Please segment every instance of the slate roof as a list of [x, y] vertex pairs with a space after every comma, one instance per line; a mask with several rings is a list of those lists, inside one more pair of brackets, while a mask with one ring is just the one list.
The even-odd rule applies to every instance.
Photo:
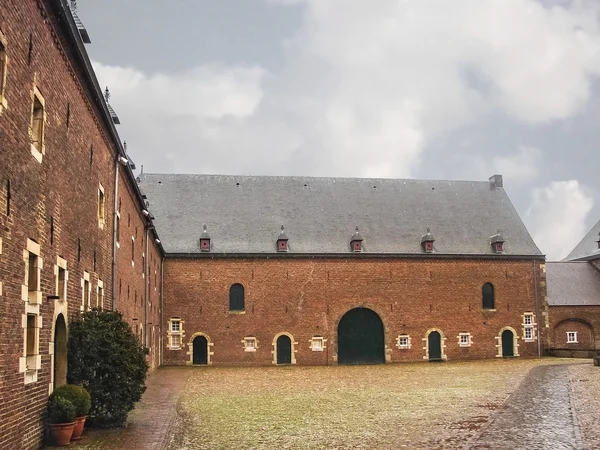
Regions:
[[546, 264], [547, 287], [549, 306], [589, 306], [593, 305], [600, 306], [600, 272], [587, 262], [551, 262]]
[[422, 254], [421, 238], [429, 226], [436, 237], [434, 248], [437, 254], [467, 254], [494, 255], [490, 240], [500, 227], [506, 240], [504, 255], [542, 256], [526, 229], [503, 188], [497, 188], [488, 182], [403, 180], [399, 179], [317, 178], [305, 177], [192, 175], [186, 174], [145, 174], [140, 175], [140, 187], [147, 196], [150, 210], [156, 218], [154, 222], [166, 253], [200, 253], [199, 238], [205, 223], [211, 236], [211, 254], [276, 253], [276, 241], [283, 223], [289, 240], [289, 254], [350, 253], [350, 239], [357, 225], [363, 238], [363, 253]]
[[600, 258], [600, 250], [597, 243], [600, 231], [600, 220], [588, 233], [564, 260], [564, 261], [585, 260]]

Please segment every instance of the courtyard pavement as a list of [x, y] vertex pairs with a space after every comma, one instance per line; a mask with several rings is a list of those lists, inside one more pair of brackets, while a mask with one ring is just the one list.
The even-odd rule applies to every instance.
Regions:
[[[483, 449], [540, 449], [563, 450], [600, 449], [600, 403], [599, 399], [600, 371], [588, 361], [574, 360], [515, 360], [485, 362], [372, 366], [308, 368], [299, 367], [231, 369], [209, 368], [161, 368], [147, 380], [148, 388], [141, 402], [130, 415], [127, 428], [119, 430], [86, 430], [84, 441], [76, 445], [79, 450], [128, 449], [281, 448], [336, 448]], [[361, 371], [370, 374], [368, 380], [375, 381], [388, 377], [397, 382], [426, 380], [435, 372], [443, 378], [438, 385], [423, 390], [416, 384], [407, 385], [405, 390], [420, 392], [416, 399], [408, 398], [409, 403], [415, 403], [423, 396], [422, 404], [405, 413], [416, 417], [407, 417], [406, 427], [400, 427], [387, 416], [373, 416], [373, 424], [364, 429], [365, 439], [360, 441], [355, 438], [361, 434], [343, 424], [342, 429], [324, 428], [323, 434], [307, 435], [297, 440], [271, 440], [267, 435], [293, 433], [299, 430], [272, 427], [258, 432], [254, 423], [238, 422], [233, 427], [248, 427], [241, 431], [242, 441], [226, 428], [220, 437], [209, 413], [224, 412], [238, 400], [229, 397], [230, 389], [225, 378], [229, 378], [234, 388], [247, 381], [244, 374], [260, 375], [256, 389], [265, 389], [276, 396], [276, 404], [295, 403], [299, 398], [290, 399], [291, 391], [279, 390], [277, 379], [296, 382], [307, 375], [329, 373], [336, 379], [336, 399], [343, 402], [349, 393], [339, 390], [351, 384]], [[482, 368], [482, 378], [506, 376], [506, 386], [486, 395], [489, 384], [481, 384], [479, 393], [473, 393], [464, 386], [452, 386], [457, 395], [433, 409], [426, 390], [439, 391], [439, 386], [456, 383], [456, 378]], [[387, 385], [381, 385], [390, 390], [376, 402], [372, 411], [362, 405], [362, 414], [367, 416], [394, 403], [407, 400]], [[447, 406], [453, 402], [464, 420], [459, 420], [451, 411], [441, 419], [434, 410]], [[260, 397], [252, 397], [254, 387], [246, 386], [240, 396], [250, 394], [246, 408], [260, 407]], [[324, 440], [324, 435], [336, 434], [353, 436], [346, 441]], [[317, 383], [314, 389], [321, 392], [325, 402], [332, 402], [325, 386]], [[336, 420], [328, 406], [324, 406], [324, 416]], [[196, 399], [206, 409], [194, 410]], [[212, 401], [218, 401], [220, 409], [210, 409]], [[326, 418], [308, 426], [318, 428]], [[366, 389], [365, 379], [358, 381]], [[387, 405], [385, 396], [392, 398]], [[211, 386], [207, 392], [202, 385]], [[337, 422], [333, 426], [339, 428], [341, 423]]]

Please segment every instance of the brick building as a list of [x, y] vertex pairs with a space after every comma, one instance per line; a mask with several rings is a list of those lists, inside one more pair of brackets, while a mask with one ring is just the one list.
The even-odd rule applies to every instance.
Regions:
[[557, 356], [568, 356], [591, 357], [600, 349], [600, 222], [598, 222], [567, 257], [564, 261], [548, 263], [547, 268], [548, 301], [550, 312], [550, 329], [548, 347], [548, 353]]
[[409, 180], [142, 174], [139, 184], [151, 203], [166, 254], [164, 296], [164, 364], [266, 365], [279, 363], [320, 364], [467, 359], [538, 355], [545, 340], [547, 309], [541, 287], [544, 258], [532, 240], [503, 189], [501, 176], [493, 176], [489, 182], [462, 182]]
[[128, 159], [115, 128], [118, 119], [105, 100], [84, 47], [89, 37], [83, 26], [72, 13], [65, 0], [5, 0], [0, 10], [0, 448], [37, 448], [41, 443], [44, 413], [48, 395], [56, 385], [65, 384], [67, 375], [66, 344], [70, 320], [84, 309], [94, 307], [120, 309], [150, 350], [148, 358], [153, 368], [159, 363], [159, 340], [161, 249], [143, 197], [137, 185]]

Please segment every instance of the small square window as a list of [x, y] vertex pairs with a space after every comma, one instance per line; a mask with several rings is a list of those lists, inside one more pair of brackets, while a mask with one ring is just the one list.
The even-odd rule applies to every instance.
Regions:
[[471, 335], [468, 333], [460, 333], [459, 336], [459, 346], [462, 347], [470, 347], [472, 342], [471, 339]]
[[245, 352], [255, 352], [257, 348], [257, 341], [255, 337], [245, 337], [243, 343]]
[[400, 349], [410, 349], [411, 347], [411, 340], [409, 336], [407, 335], [399, 335], [397, 341], [397, 347]]
[[577, 334], [577, 332], [567, 332], [567, 343], [578, 343]]
[[311, 341], [311, 350], [314, 351], [318, 351], [322, 352], [324, 349], [324, 338], [322, 337], [313, 337]]

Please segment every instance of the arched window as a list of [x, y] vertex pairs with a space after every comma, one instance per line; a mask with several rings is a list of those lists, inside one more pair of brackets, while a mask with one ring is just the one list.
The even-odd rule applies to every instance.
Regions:
[[244, 287], [240, 284], [233, 284], [230, 289], [229, 302], [229, 311], [244, 311], [245, 309], [244, 291]]
[[495, 303], [494, 286], [490, 283], [485, 283], [482, 288], [482, 307], [485, 311], [485, 309], [495, 309]]

